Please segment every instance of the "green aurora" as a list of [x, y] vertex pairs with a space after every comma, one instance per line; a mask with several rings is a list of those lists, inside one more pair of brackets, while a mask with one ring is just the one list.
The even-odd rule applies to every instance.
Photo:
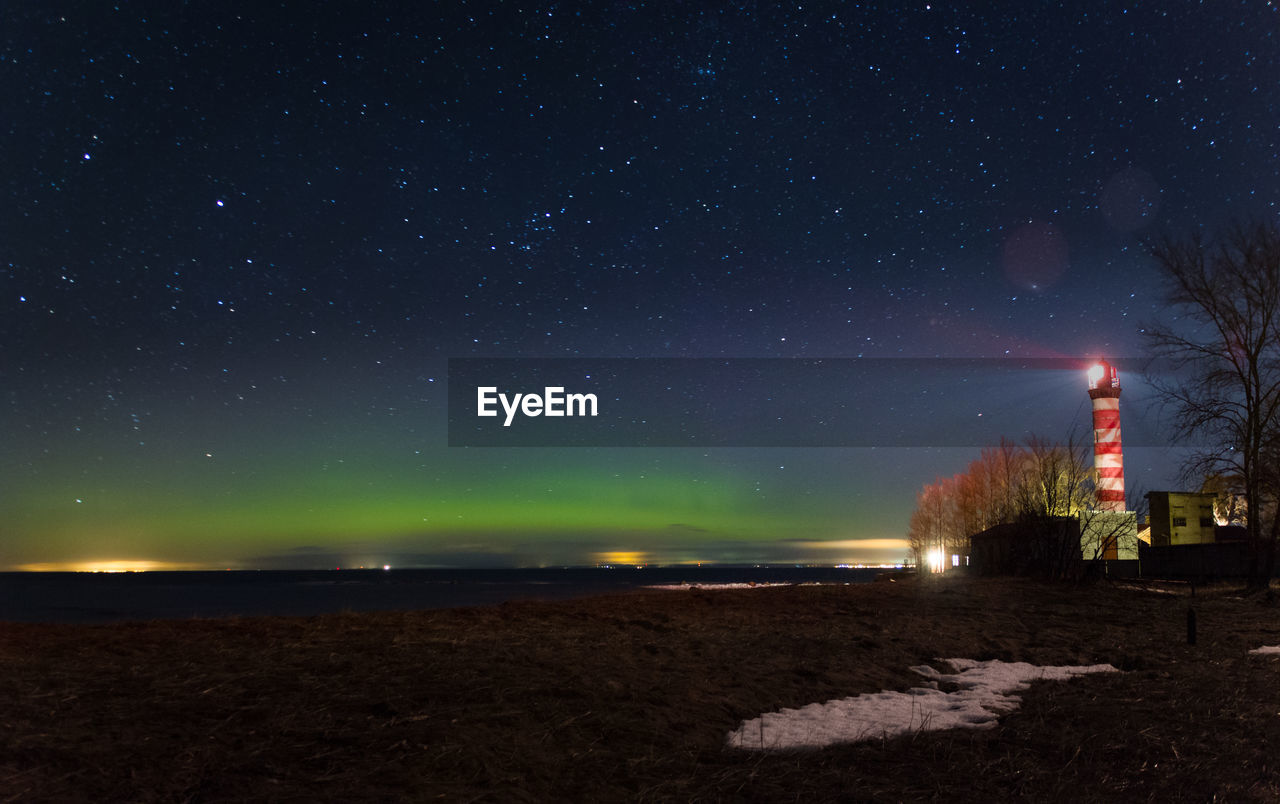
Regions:
[[[324, 444], [305, 438], [289, 449], [279, 437], [269, 441], [223, 438], [126, 449], [98, 441], [28, 456], [28, 470], [3, 505], [10, 531], [0, 563], [9, 568], [111, 561], [150, 561], [165, 565], [254, 567], [337, 559], [359, 562], [440, 565], [486, 562], [497, 564], [590, 564], [609, 554], [628, 553], [656, 562], [810, 560], [881, 563], [901, 560], [905, 549], [896, 542], [904, 526], [874, 503], [887, 489], [858, 493], [847, 487], [854, 460], [871, 450], [754, 450], [744, 462], [744, 450], [388, 448], [377, 439]], [[843, 541], [872, 530], [871, 548], [820, 556], [807, 549], [778, 550], [779, 542]]]

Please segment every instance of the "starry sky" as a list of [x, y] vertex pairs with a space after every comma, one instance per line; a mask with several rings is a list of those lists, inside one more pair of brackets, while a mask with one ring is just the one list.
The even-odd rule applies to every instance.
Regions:
[[[1075, 358], [1143, 355], [1142, 326], [1161, 312], [1156, 271], [1143, 242], [1276, 215], [1280, 188], [1280, 13], [1272, 2], [1008, 4], [981, 12], [939, 3], [159, 3], [12, 2], [0, 16], [0, 568], [169, 567], [479, 566], [697, 561], [900, 561], [914, 496], [923, 483], [962, 470], [976, 446], [449, 447], [449, 358]], [[1166, 449], [1126, 452], [1130, 486], [1170, 488], [1177, 473]], [[1015, 393], [1033, 410], [1039, 394], [1086, 397], [1081, 371]], [[1046, 415], [1039, 433], [1056, 438], [1088, 423], [1082, 404], [1073, 416]], [[1148, 416], [1139, 393], [1121, 402], [1125, 423]]]

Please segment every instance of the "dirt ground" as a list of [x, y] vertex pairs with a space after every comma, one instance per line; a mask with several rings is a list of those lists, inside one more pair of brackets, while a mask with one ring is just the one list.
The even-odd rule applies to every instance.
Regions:
[[[647, 592], [566, 602], [515, 603], [489, 608], [313, 617], [162, 621], [96, 626], [0, 624], [0, 800], [143, 801], [341, 800], [547, 801], [1141, 801], [1280, 801], [1280, 658], [1248, 654], [1249, 648], [1280, 644], [1280, 609], [1270, 596], [1215, 589], [1054, 586], [1025, 581], [925, 578], [863, 585]], [[727, 732], [761, 713], [885, 689], [904, 690], [920, 682], [909, 667], [947, 657], [1067, 664], [1111, 663], [1125, 672], [1035, 685], [994, 729], [933, 732], [814, 751], [744, 751], [727, 746]], [[1187, 644], [1187, 610], [1196, 611], [1197, 643]]]

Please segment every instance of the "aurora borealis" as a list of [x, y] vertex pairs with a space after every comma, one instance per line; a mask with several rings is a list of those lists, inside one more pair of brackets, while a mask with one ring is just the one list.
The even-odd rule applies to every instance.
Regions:
[[[270, 3], [63, 6], [15, 1], [0, 13], [0, 568], [92, 567], [107, 562], [172, 567], [478, 566], [696, 561], [845, 563], [899, 561], [915, 491], [976, 457], [968, 447], [448, 447], [449, 358], [1058, 358], [1142, 355], [1141, 326], [1161, 309], [1145, 238], [1212, 230], [1237, 218], [1275, 216], [1280, 187], [1280, 11], [1264, 2], [1161, 8], [1069, 3], [972, 11], [939, 4], [821, 5]], [[1154, 490], [1177, 482], [1168, 454], [1156, 449], [1126, 452], [1129, 483]], [[999, 392], [1032, 409], [1044, 395], [1085, 394], [1082, 376]], [[1152, 415], [1137, 391], [1122, 399], [1122, 424]], [[1064, 438], [1079, 421], [1046, 420], [1040, 434]], [[970, 415], [940, 400], [937, 417]]]

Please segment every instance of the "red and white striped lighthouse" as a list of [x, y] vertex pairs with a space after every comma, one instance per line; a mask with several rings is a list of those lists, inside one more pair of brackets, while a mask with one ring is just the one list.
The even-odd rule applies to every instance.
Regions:
[[1104, 360], [1100, 360], [1088, 369], [1089, 395], [1092, 401], [1092, 410], [1094, 433], [1094, 463], [1097, 474], [1097, 499], [1099, 511], [1125, 512], [1124, 475], [1120, 423], [1118, 405], [1121, 390], [1116, 369]]

